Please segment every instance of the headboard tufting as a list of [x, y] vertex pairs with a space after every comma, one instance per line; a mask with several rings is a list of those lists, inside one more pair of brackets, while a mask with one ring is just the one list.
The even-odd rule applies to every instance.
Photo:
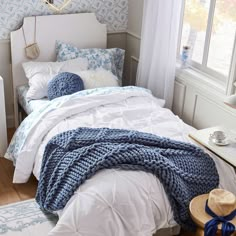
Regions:
[[[69, 43], [71, 43], [80, 48], [106, 48], [107, 44], [107, 34], [106, 25], [102, 24], [98, 22], [94, 13], [82, 13], [78, 14], [60, 15], [38, 16], [36, 19], [36, 41], [40, 49], [40, 56], [35, 61], [56, 61], [55, 46], [56, 39]], [[25, 44], [22, 27], [20, 29], [11, 33], [11, 44], [12, 66], [14, 101], [15, 125], [17, 128], [19, 124], [18, 117], [18, 104], [17, 100], [16, 87], [27, 83], [22, 66], [22, 62], [30, 61], [25, 56]], [[34, 41], [35, 17], [26, 17], [24, 21], [23, 25], [28, 44], [33, 43]]]

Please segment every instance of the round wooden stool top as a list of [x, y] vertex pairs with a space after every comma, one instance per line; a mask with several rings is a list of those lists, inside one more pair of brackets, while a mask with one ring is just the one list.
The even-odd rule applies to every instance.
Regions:
[[[205, 207], [206, 201], [208, 198], [209, 194], [204, 194], [196, 197], [191, 200], [189, 208], [190, 210], [191, 217], [196, 224], [198, 228], [198, 232], [201, 229], [202, 232], [204, 229], [205, 224], [213, 218], [205, 212]], [[222, 224], [219, 224], [218, 227], [217, 235], [221, 235], [221, 232]], [[230, 222], [233, 223], [236, 227], [236, 219]], [[231, 235], [236, 236], [236, 232], [233, 234]], [[200, 234], [198, 235], [202, 235], [204, 234]]]

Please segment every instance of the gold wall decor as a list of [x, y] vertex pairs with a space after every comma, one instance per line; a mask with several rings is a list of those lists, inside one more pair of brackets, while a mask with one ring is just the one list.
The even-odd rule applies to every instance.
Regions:
[[54, 1], [50, 0], [43, 0], [44, 3], [45, 1], [46, 5], [47, 3], [49, 7], [56, 12], [60, 12], [73, 0], [52, 0]]

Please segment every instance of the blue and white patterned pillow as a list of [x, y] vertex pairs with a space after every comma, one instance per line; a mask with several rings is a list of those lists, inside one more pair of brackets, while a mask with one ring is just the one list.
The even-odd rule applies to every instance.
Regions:
[[57, 61], [65, 61], [77, 58], [78, 57], [83, 58], [87, 58], [89, 62], [89, 69], [95, 70], [96, 69], [101, 67], [111, 72], [118, 77], [119, 80], [122, 80], [123, 72], [124, 59], [125, 55], [125, 51], [122, 49], [117, 48], [107, 49], [90, 48], [88, 49], [80, 49], [70, 44], [64, 43], [60, 41], [56, 41], [56, 47]]

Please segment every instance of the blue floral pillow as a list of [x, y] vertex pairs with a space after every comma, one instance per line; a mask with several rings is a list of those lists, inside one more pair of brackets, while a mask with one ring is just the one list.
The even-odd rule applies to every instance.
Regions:
[[56, 45], [57, 61], [65, 61], [73, 59], [80, 57], [81, 58], [87, 58], [89, 63], [89, 69], [95, 70], [96, 69], [100, 67], [104, 68], [106, 70], [110, 71], [115, 75], [117, 76], [119, 80], [122, 80], [123, 72], [124, 59], [125, 55], [125, 51], [122, 49], [117, 48], [107, 49], [90, 48], [88, 49], [80, 49], [74, 46], [60, 41], [56, 41]]
[[59, 97], [72, 94], [79, 91], [84, 90], [84, 85], [82, 79], [76, 74], [71, 73], [67, 72], [63, 72], [54, 77], [53, 79], [49, 81], [48, 86], [48, 96], [49, 100], [52, 100], [58, 97]]

